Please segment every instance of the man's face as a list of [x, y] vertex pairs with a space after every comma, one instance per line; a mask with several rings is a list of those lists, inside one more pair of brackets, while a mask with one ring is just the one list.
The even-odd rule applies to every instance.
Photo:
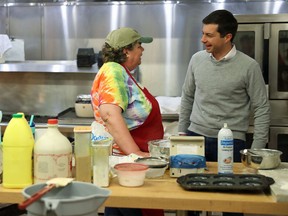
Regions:
[[226, 43], [226, 37], [221, 37], [219, 32], [217, 31], [218, 27], [218, 25], [216, 24], [209, 24], [205, 25], [204, 23], [202, 30], [202, 36], [201, 41], [205, 46], [206, 50], [208, 53], [212, 53], [213, 55], [214, 56], [220, 53], [222, 53]]

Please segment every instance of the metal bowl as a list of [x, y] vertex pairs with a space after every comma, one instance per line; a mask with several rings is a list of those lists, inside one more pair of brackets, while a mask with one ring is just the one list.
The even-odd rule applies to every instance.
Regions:
[[244, 165], [251, 168], [258, 169], [264, 169], [262, 170], [268, 169], [272, 169], [276, 168], [281, 164], [281, 160], [280, 156], [282, 155], [282, 152], [278, 150], [272, 149], [266, 149], [262, 148], [264, 149], [244, 149], [240, 151], [241, 156], [241, 160]]

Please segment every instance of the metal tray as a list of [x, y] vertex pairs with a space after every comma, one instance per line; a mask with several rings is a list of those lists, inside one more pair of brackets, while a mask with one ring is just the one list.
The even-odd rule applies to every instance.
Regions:
[[245, 192], [261, 192], [266, 191], [271, 188], [269, 186], [275, 182], [273, 178], [258, 174], [208, 174], [196, 173], [194, 174], [188, 174], [177, 178], [177, 182], [180, 186], [186, 190], [203, 191], [220, 191], [231, 192], [235, 191], [240, 192], [238, 191]]
[[91, 125], [94, 120], [94, 118], [82, 117], [77, 117], [76, 113], [75, 112], [75, 108], [69, 108], [63, 111], [58, 114], [58, 120], [59, 124], [68, 125]]

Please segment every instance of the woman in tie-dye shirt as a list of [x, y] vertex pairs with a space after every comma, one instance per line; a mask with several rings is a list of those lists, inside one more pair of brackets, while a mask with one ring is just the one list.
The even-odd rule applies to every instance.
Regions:
[[[134, 29], [123, 27], [109, 33], [106, 39], [102, 50], [104, 63], [95, 77], [91, 91], [92, 101], [95, 119], [106, 127], [108, 131], [113, 137], [115, 142], [124, 154], [129, 154], [133, 153], [144, 157], [149, 156], [148, 149], [148, 141], [156, 139], [162, 139], [164, 132], [162, 124], [162, 120], [158, 103], [156, 99], [149, 93], [147, 89], [140, 85], [132, 76], [130, 71], [134, 70], [137, 66], [141, 64], [141, 57], [144, 50], [141, 43], [150, 43], [153, 39], [150, 37], [141, 37]], [[141, 209], [111, 208], [105, 208], [105, 216], [152, 216], [150, 215], [164, 216], [164, 211], [155, 209]]]
[[156, 99], [149, 93], [147, 89], [137, 82], [133, 77], [130, 72], [141, 64], [141, 57], [144, 50], [141, 43], [150, 43], [153, 39], [150, 37], [142, 37], [133, 29], [124, 27], [110, 32], [106, 39], [102, 50], [103, 60], [104, 63], [97, 74], [94, 80], [91, 92], [94, 114], [96, 121], [104, 125], [113, 137], [115, 142], [123, 153], [128, 155], [132, 153], [145, 157], [150, 156], [148, 152], [148, 141], [163, 138], [163, 129], [161, 116], [159, 106]]

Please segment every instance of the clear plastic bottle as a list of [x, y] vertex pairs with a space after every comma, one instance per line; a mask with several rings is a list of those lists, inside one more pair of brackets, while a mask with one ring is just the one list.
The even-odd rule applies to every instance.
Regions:
[[221, 174], [232, 174], [233, 172], [233, 134], [231, 130], [228, 127], [227, 123], [224, 123], [224, 127], [220, 129], [219, 133], [218, 134], [218, 173]]
[[107, 139], [95, 141], [92, 142], [92, 146], [93, 166], [93, 184], [94, 184], [100, 187], [108, 187], [109, 185], [110, 178], [109, 173], [109, 156], [111, 153], [111, 147], [112, 139], [109, 138]]
[[58, 126], [58, 119], [48, 119], [48, 128], [46, 132], [36, 141], [34, 149], [34, 183], [42, 183], [52, 178], [61, 177], [71, 177], [72, 173], [72, 146], [69, 140], [59, 131]]
[[5, 130], [3, 138], [3, 187], [8, 188], [23, 188], [32, 184], [33, 183], [32, 172], [32, 158], [33, 154], [34, 140], [31, 129], [25, 117], [24, 113], [16, 113], [18, 114], [13, 114], [12, 118], [9, 122]]

